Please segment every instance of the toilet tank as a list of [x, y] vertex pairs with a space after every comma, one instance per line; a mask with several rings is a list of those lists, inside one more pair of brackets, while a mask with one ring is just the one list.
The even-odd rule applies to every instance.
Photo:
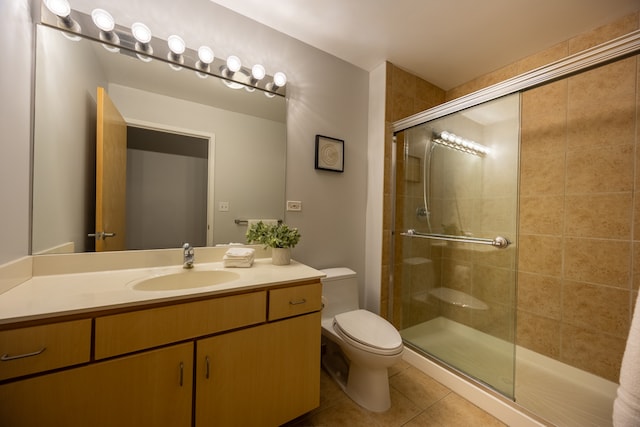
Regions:
[[326, 274], [325, 278], [321, 279], [322, 283], [323, 308], [322, 313], [322, 318], [332, 318], [337, 314], [358, 309], [359, 305], [358, 285], [356, 273], [352, 269], [342, 267], [319, 270]]

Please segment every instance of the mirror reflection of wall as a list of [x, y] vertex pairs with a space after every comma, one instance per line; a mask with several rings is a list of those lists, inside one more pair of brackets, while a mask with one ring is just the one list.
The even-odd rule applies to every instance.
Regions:
[[[286, 100], [281, 97], [267, 98], [260, 91], [231, 90], [212, 77], [203, 80], [188, 70], [175, 71], [160, 61], [144, 63], [128, 56], [108, 52], [98, 43], [87, 40], [71, 41], [56, 30], [37, 25], [37, 38], [34, 140], [32, 254], [56, 252], [80, 252], [93, 250], [92, 240], [86, 236], [94, 231], [95, 167], [95, 102], [97, 86], [104, 86], [128, 124], [192, 135], [215, 135], [214, 182], [209, 203], [212, 243], [243, 242], [246, 227], [235, 224], [234, 219], [261, 218], [283, 218], [286, 147]], [[229, 204], [228, 212], [217, 209], [220, 201]]]
[[127, 250], [138, 249], [154, 249], [172, 247], [178, 247], [187, 241], [193, 246], [206, 246], [207, 228], [207, 192], [209, 177], [209, 140], [185, 135], [128, 126], [127, 133], [126, 246]]

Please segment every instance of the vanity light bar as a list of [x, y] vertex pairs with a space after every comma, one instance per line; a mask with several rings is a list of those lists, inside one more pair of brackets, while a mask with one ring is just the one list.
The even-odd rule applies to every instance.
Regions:
[[[140, 60], [147, 61], [154, 59], [168, 63], [175, 71], [183, 68], [192, 70], [202, 77], [209, 75], [220, 78], [229, 87], [236, 89], [244, 88], [248, 91], [261, 90], [268, 96], [286, 96], [286, 75], [280, 71], [271, 76], [266, 75], [264, 67], [258, 64], [250, 68], [244, 67], [236, 56], [230, 56], [228, 61], [214, 57], [212, 50], [206, 46], [196, 50], [181, 45], [182, 38], [173, 35], [166, 41], [152, 36], [151, 32], [146, 25], [136, 22], [131, 29], [114, 23], [106, 25], [104, 20], [111, 18], [108, 12], [99, 9], [98, 17], [88, 15], [70, 8], [60, 6], [49, 8], [48, 4], [57, 5], [59, 1], [68, 6], [68, 0], [45, 0], [41, 9], [41, 24], [61, 30], [68, 34], [76, 36], [80, 35], [102, 43], [107, 50], [137, 56]], [[202, 54], [207, 54], [204, 60]], [[60, 13], [67, 16], [56, 15]]]
[[490, 149], [489, 148], [471, 140], [463, 138], [450, 132], [444, 131], [435, 135], [433, 142], [453, 149], [471, 154], [482, 157], [490, 153]]

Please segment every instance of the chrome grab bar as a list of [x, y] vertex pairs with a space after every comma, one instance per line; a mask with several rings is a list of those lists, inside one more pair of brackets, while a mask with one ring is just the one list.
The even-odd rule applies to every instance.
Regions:
[[413, 229], [410, 229], [405, 232], [400, 234], [403, 236], [424, 238], [436, 240], [451, 241], [462, 243], [468, 243], [490, 245], [500, 249], [507, 248], [511, 243], [507, 238], [500, 236], [495, 237], [494, 239], [447, 235], [431, 233], [424, 233], [418, 232]]

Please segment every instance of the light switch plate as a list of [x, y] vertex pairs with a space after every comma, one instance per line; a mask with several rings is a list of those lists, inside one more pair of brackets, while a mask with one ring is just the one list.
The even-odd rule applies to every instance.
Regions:
[[302, 202], [300, 201], [287, 201], [286, 211], [301, 211], [302, 209]]
[[221, 202], [219, 202], [219, 211], [224, 212], [229, 211], [229, 202], [223, 201]]

